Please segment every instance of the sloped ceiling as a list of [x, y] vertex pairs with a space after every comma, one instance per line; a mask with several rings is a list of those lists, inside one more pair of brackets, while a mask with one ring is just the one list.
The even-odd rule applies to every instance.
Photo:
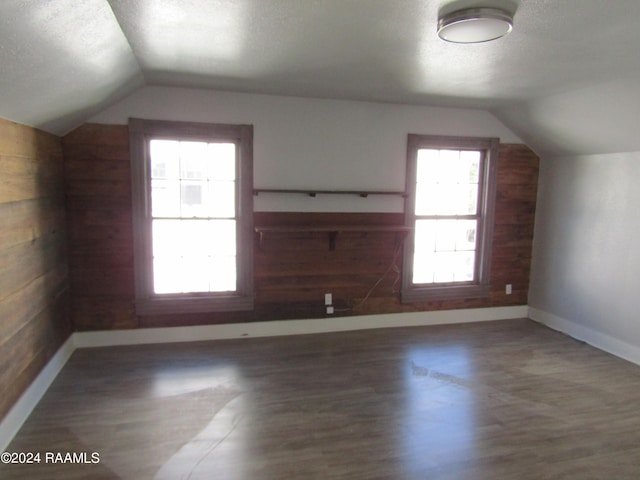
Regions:
[[[129, 0], [1, 0], [0, 11], [0, 116], [61, 134], [143, 85], [166, 85], [247, 92], [488, 109], [542, 155], [556, 155], [640, 150], [640, 136], [634, 131], [640, 116], [640, 31], [637, 27], [640, 7], [638, 0], [485, 0]], [[515, 11], [515, 30], [503, 39], [479, 45], [450, 45], [436, 38], [438, 10], [480, 5], [501, 6]]]
[[83, 122], [91, 113], [95, 113], [119, 96], [127, 93], [144, 84], [142, 71], [108, 3], [104, 0], [48, 0], [1, 0], [0, 5], [0, 117], [60, 134]]

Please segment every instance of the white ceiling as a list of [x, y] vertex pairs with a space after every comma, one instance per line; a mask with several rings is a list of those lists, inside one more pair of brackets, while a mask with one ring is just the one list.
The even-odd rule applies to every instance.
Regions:
[[[540, 153], [556, 155], [640, 150], [640, 136], [634, 131], [640, 117], [640, 28], [640, 0], [631, 0], [214, 0], [1, 0], [0, 7], [0, 111], [2, 117], [61, 134], [143, 85], [167, 85], [262, 93], [488, 109]], [[494, 42], [475, 45], [446, 44], [436, 37], [437, 10], [481, 4], [515, 9], [515, 29], [510, 35]]]

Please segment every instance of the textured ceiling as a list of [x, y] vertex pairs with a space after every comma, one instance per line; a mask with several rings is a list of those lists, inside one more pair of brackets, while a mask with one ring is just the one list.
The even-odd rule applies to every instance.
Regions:
[[[640, 120], [640, 31], [637, 27], [640, 5], [638, 0], [489, 0], [482, 2], [469, 0], [191, 0], [1, 0], [0, 7], [0, 116], [61, 134], [142, 85], [170, 85], [263, 93], [489, 109], [540, 153], [554, 155], [640, 150], [640, 136], [623, 125]], [[503, 39], [480, 45], [458, 45], [441, 42], [435, 34], [438, 10], [479, 4], [504, 6], [515, 11], [515, 30]]]

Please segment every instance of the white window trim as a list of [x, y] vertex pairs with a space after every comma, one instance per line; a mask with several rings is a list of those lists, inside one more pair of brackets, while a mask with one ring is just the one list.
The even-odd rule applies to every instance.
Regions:
[[480, 197], [480, 215], [477, 238], [478, 243], [475, 282], [461, 282], [426, 284], [413, 284], [413, 260], [415, 248], [415, 235], [409, 235], [404, 249], [403, 272], [401, 299], [403, 303], [424, 302], [451, 299], [468, 299], [489, 296], [496, 188], [496, 182], [499, 142], [498, 138], [439, 136], [409, 134], [407, 146], [406, 190], [405, 205], [405, 225], [415, 229], [416, 216], [415, 212], [417, 165], [417, 153], [419, 149], [433, 149], [478, 150], [484, 152], [482, 174], [482, 193]]
[[[131, 118], [129, 122], [134, 240], [135, 300], [136, 314], [143, 315], [210, 312], [215, 311], [250, 310], [253, 306], [253, 126], [147, 120]], [[236, 222], [237, 264], [237, 290], [232, 292], [215, 292], [155, 295], [153, 285], [152, 240], [150, 202], [150, 179], [148, 155], [149, 141], [153, 138], [185, 139], [203, 141], [221, 140], [230, 141], [237, 145], [236, 176], [237, 180], [236, 197], [237, 218]]]

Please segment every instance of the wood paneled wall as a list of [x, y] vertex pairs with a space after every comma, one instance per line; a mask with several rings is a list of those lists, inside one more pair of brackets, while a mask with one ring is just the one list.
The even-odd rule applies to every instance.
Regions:
[[[398, 299], [402, 253], [398, 245], [398, 234], [393, 232], [347, 232], [338, 234], [335, 250], [330, 250], [326, 232], [267, 233], [260, 245], [256, 234], [254, 250], [254, 284], [256, 303], [254, 311], [204, 314], [137, 317], [134, 310], [133, 261], [131, 219], [130, 177], [127, 126], [83, 125], [63, 139], [70, 238], [70, 262], [73, 297], [72, 317], [76, 328], [82, 330], [219, 323], [295, 318], [315, 318], [324, 316], [324, 293], [332, 292], [338, 315], [370, 314], [462, 308], [525, 305], [527, 301], [537, 186], [538, 157], [525, 145], [500, 145], [490, 297], [485, 299], [439, 301], [404, 305]], [[254, 216], [255, 225], [398, 225], [403, 223], [403, 214], [257, 212]], [[506, 283], [513, 284], [513, 295], [505, 295]]]
[[72, 293], [72, 319], [75, 330], [134, 328], [138, 326], [133, 304], [134, 296], [133, 241], [129, 154], [129, 134], [126, 126], [85, 125], [62, 138], [65, 160], [65, 185], [70, 246], [69, 261]]
[[24, 126], [0, 119], [0, 381], [2, 393], [0, 397], [0, 418], [4, 417], [11, 407], [70, 334], [69, 307], [69, 291], [63, 183], [63, 159], [60, 139], [52, 135]]

